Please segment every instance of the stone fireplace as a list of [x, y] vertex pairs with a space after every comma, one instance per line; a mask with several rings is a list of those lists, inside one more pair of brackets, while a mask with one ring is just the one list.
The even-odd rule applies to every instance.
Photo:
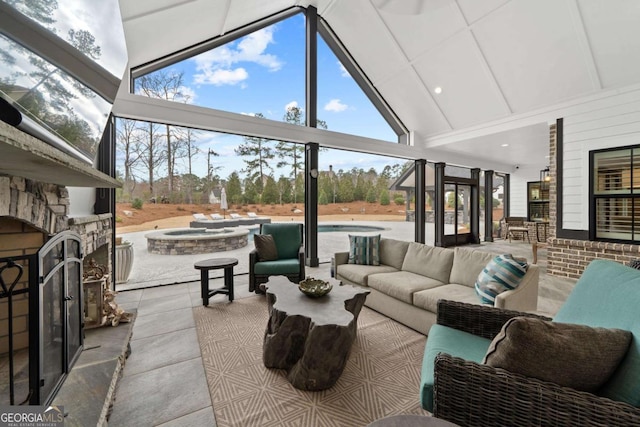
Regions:
[[[29, 382], [35, 368], [28, 349], [34, 346], [34, 336], [33, 318], [38, 306], [33, 300], [33, 275], [39, 275], [35, 255], [53, 237], [65, 231], [72, 231], [80, 236], [79, 259], [83, 259], [83, 271], [90, 271], [89, 261], [104, 267], [104, 287], [110, 286], [112, 266], [111, 260], [113, 231], [111, 214], [103, 214], [69, 218], [69, 197], [66, 187], [18, 177], [0, 176], [0, 255], [2, 272], [0, 294], [0, 370], [2, 374], [0, 386], [0, 404], [19, 404], [25, 402], [33, 404], [44, 404], [34, 400], [33, 389]], [[82, 326], [87, 316], [79, 312], [77, 329], [82, 335]], [[80, 301], [76, 301], [74, 307], [81, 307]], [[13, 264], [20, 264], [19, 268], [10, 268]], [[16, 273], [18, 269], [22, 270], [21, 274]], [[8, 376], [11, 370], [13, 377]]]

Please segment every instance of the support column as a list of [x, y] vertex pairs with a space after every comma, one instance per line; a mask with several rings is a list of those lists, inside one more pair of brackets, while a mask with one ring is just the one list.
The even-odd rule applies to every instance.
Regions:
[[306, 66], [306, 81], [305, 79], [306, 93], [305, 109], [306, 125], [309, 127], [317, 127], [317, 9], [313, 6], [308, 6], [306, 10], [306, 56], [305, 60]]
[[505, 218], [510, 216], [510, 174], [505, 174], [503, 179], [504, 183], [503, 188], [504, 186], [503, 195], [503, 207], [504, 211], [503, 215]]
[[470, 204], [470, 230], [472, 243], [476, 244], [480, 243], [479, 223], [480, 215], [480, 174], [481, 170], [478, 168], [473, 168], [471, 171], [471, 179], [475, 182], [471, 185]]
[[446, 164], [442, 162], [435, 163], [434, 192], [435, 190], [434, 207], [435, 233], [435, 246], [444, 247], [445, 245], [444, 239], [445, 233], [445, 202], [446, 204], [445, 195], [445, 168]]
[[484, 200], [485, 198], [484, 213], [485, 221], [484, 234], [485, 236], [484, 241], [489, 242], [493, 242], [493, 182], [494, 170], [489, 170], [484, 172]]
[[[97, 170], [115, 178], [116, 174], [115, 148], [116, 138], [116, 120], [114, 116], [110, 115], [104, 130], [102, 138], [98, 147], [98, 151]], [[96, 191], [96, 197], [93, 210], [95, 214], [111, 213], [111, 244], [109, 247], [112, 252], [108, 255], [111, 259], [111, 265], [114, 272], [116, 267], [115, 243], [116, 235], [116, 211], [115, 188], [98, 188]], [[112, 274], [111, 286], [114, 291], [116, 290], [115, 274]]]
[[425, 207], [426, 177], [425, 166], [426, 168], [426, 159], [416, 159], [414, 168], [415, 182], [415, 210], [414, 215], [415, 241], [421, 243], [425, 243], [426, 235], [425, 225], [426, 219]]
[[[317, 231], [318, 227], [318, 188], [317, 184], [318, 170], [318, 160], [319, 144], [310, 142], [305, 145], [305, 221], [305, 265], [316, 268], [319, 264]], [[305, 85], [306, 89], [305, 114], [306, 126], [317, 128], [317, 10], [313, 5], [306, 8], [306, 72]]]
[[315, 267], [319, 266], [317, 233], [318, 227], [318, 184], [317, 180], [318, 174], [318, 160], [319, 144], [315, 143], [307, 143], [305, 146], [305, 205], [304, 213], [305, 217], [305, 265], [311, 267]]

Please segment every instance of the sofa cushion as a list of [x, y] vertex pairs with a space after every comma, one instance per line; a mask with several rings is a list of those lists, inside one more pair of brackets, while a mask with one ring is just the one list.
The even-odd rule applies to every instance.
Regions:
[[425, 245], [420, 243], [411, 242], [408, 247], [407, 253], [402, 264], [402, 270], [411, 272], [437, 280], [443, 283], [449, 283], [450, 274], [454, 256], [453, 250]]
[[478, 299], [474, 289], [465, 285], [453, 284], [448, 284], [435, 288], [416, 292], [413, 296], [413, 305], [437, 314], [437, 304], [438, 300], [443, 299], [473, 304], [478, 304]]
[[350, 246], [348, 263], [351, 264], [368, 265], [372, 265], [376, 266], [380, 265], [379, 245], [380, 241], [380, 235], [366, 236], [349, 235]]
[[480, 363], [487, 351], [490, 340], [452, 328], [436, 324], [431, 327], [425, 348], [421, 373], [421, 379], [420, 396], [422, 407], [433, 413], [434, 360], [439, 353], [445, 353], [471, 361]]
[[364, 286], [368, 286], [368, 276], [373, 274], [399, 271], [392, 267], [384, 265], [376, 266], [372, 266], [352, 264], [342, 264], [337, 266], [337, 277], [342, 278], [352, 283]]
[[278, 260], [278, 255], [277, 250], [273, 236], [271, 235], [256, 234], [254, 237], [254, 244], [257, 251], [259, 260], [261, 261]]
[[526, 274], [528, 266], [526, 260], [515, 260], [511, 254], [497, 255], [491, 260], [479, 274], [475, 284], [475, 289], [479, 298], [482, 303], [494, 305], [496, 296], [505, 291], [515, 289], [520, 283], [522, 279]]
[[402, 267], [410, 242], [397, 240], [393, 239], [381, 238], [380, 243], [380, 263], [382, 264], [391, 266], [398, 270], [402, 269]]
[[443, 283], [434, 279], [406, 271], [399, 271], [397, 272], [373, 274], [368, 277], [368, 286], [396, 299], [400, 300], [409, 304], [413, 303], [413, 295], [415, 292], [436, 287], [442, 286]]
[[484, 359], [483, 363], [515, 373], [583, 391], [594, 392], [604, 384], [615, 370], [627, 351], [631, 338], [631, 332], [618, 329], [594, 328], [584, 325], [553, 322], [527, 317], [515, 317], [506, 322], [501, 331], [493, 340]]
[[640, 271], [609, 260], [594, 260], [587, 267], [574, 287], [571, 293], [554, 318], [558, 322], [583, 324], [596, 327], [615, 328], [632, 331], [633, 338], [627, 354], [614, 374], [597, 394], [611, 399], [628, 403], [633, 406], [640, 407], [640, 337], [640, 317], [637, 312], [640, 305]]
[[485, 267], [497, 254], [478, 250], [456, 247], [454, 250], [454, 257], [449, 282], [450, 283], [465, 285], [470, 287], [474, 287], [479, 275]]

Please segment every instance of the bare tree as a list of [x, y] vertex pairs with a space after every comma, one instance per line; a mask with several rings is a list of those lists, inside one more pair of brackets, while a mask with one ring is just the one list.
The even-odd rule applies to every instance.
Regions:
[[[183, 72], [177, 73], [164, 70], [162, 70], [140, 77], [138, 82], [141, 93], [149, 97], [164, 99], [170, 101], [182, 102], [189, 99], [183, 93]], [[163, 158], [167, 161], [168, 190], [171, 194], [173, 191], [174, 172], [176, 160], [181, 152], [176, 148], [180, 145], [180, 141], [175, 135], [173, 126], [166, 124], [164, 126], [166, 145], [166, 153]]]
[[124, 157], [123, 161], [124, 169], [124, 187], [123, 192], [127, 195], [131, 195], [135, 186], [135, 177], [133, 172], [135, 165], [139, 162], [141, 153], [140, 144], [140, 136], [137, 121], [128, 119], [118, 119], [117, 124], [117, 138], [116, 142], [118, 150], [122, 153]]
[[138, 153], [140, 162], [146, 169], [148, 173], [149, 190], [152, 197], [155, 197], [154, 184], [157, 170], [166, 159], [166, 150], [164, 146], [163, 136], [161, 132], [161, 125], [151, 122], [147, 122], [142, 129], [144, 130], [144, 135], [140, 140], [139, 149]]
[[[177, 141], [173, 151], [175, 153], [177, 152], [184, 153], [176, 156], [187, 160], [187, 176], [193, 176], [192, 168], [193, 158], [202, 151], [195, 145], [200, 131], [191, 128], [179, 127], [175, 127], [176, 135], [175, 141]], [[193, 203], [194, 179], [190, 179], [186, 181], [188, 203]]]

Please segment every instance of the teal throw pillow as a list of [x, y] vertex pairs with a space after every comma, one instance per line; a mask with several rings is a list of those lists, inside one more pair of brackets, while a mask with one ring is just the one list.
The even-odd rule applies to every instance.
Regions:
[[483, 304], [489, 304], [494, 305], [496, 296], [505, 291], [514, 289], [520, 284], [521, 280], [526, 274], [528, 267], [526, 260], [520, 260], [516, 259], [510, 254], [505, 254], [494, 257], [485, 267], [481, 272], [476, 280], [475, 287], [476, 292]]
[[377, 266], [380, 265], [380, 235], [368, 236], [357, 236], [349, 235], [350, 247], [348, 263], [350, 264], [373, 265]]

